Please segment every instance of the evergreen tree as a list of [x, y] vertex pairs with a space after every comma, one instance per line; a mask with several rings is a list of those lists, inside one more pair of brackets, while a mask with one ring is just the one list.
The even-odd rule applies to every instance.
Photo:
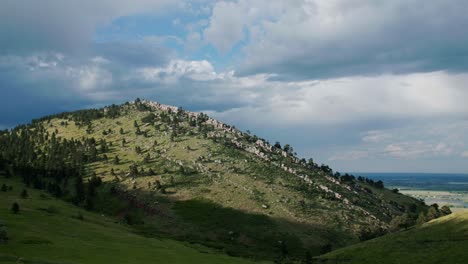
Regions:
[[135, 146], [135, 151], [138, 155], [139, 154], [142, 152], [140, 147], [139, 146]]
[[416, 225], [420, 226], [421, 225], [425, 223], [426, 221], [427, 220], [425, 215], [424, 212], [420, 212], [416, 221]]
[[452, 213], [451, 209], [447, 206], [445, 205], [443, 206], [442, 206], [440, 210], [439, 209], [441, 215], [448, 215]]
[[145, 163], [149, 163], [151, 159], [150, 155], [148, 152], [143, 161]]
[[21, 192], [21, 198], [25, 199], [28, 198], [29, 194], [28, 196], [28, 193], [26, 189], [22, 189], [24, 190]]
[[175, 181], [173, 176], [171, 174], [170, 179], [170, 184], [171, 186], [175, 186]]
[[138, 173], [138, 168], [136, 164], [132, 165], [130, 167], [130, 176], [134, 177], [138, 176], [139, 172]]
[[405, 212], [405, 214], [398, 216], [397, 216], [391, 220], [390, 225], [392, 231], [397, 231], [403, 228], [406, 229], [413, 224], [412, 220]]
[[309, 251], [307, 251], [305, 255], [305, 257], [303, 263], [304, 264], [312, 264], [312, 257]]
[[81, 178], [80, 176], [76, 178], [75, 187], [75, 203], [79, 203], [83, 201], [85, 198], [85, 189], [82, 177]]
[[7, 242], [9, 238], [8, 239], [8, 235], [5, 224], [4, 223], [0, 221], [0, 244], [5, 243]]
[[11, 209], [12, 213], [17, 214], [19, 213], [20, 209], [20, 207], [18, 203], [16, 202], [15, 201], [12, 205]]
[[426, 215], [427, 221], [429, 221], [438, 218], [440, 216], [440, 212], [439, 212], [437, 204], [434, 204], [430, 206], [429, 210], [428, 210]]
[[156, 180], [155, 183], [155, 187], [157, 190], [161, 189], [162, 186], [159, 180]]

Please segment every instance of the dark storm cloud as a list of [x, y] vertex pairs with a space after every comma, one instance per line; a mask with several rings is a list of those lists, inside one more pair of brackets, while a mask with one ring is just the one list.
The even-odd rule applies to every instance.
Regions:
[[0, 54], [10, 53], [27, 53], [33, 51], [41, 51], [80, 52], [87, 49], [91, 43], [97, 27], [105, 25], [119, 16], [151, 11], [158, 13], [162, 7], [169, 5], [171, 1], [161, 0], [102, 0], [98, 1], [88, 0], [75, 1], [69, 0], [43, 0], [39, 1], [17, 0], [5, 0], [0, 3]]

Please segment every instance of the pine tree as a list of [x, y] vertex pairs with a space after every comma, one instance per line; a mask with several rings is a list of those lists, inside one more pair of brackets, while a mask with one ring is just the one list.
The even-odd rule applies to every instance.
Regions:
[[29, 194], [28, 196], [28, 193], [26, 189], [22, 189], [24, 190], [21, 192], [21, 198], [25, 199], [28, 198]]
[[442, 206], [440, 210], [439, 210], [442, 216], [443, 215], [448, 215], [452, 213], [451, 209], [447, 206], [446, 205]]
[[12, 205], [11, 210], [14, 214], [18, 214], [20, 210], [20, 207], [18, 203], [16, 202], [15, 201]]
[[421, 225], [425, 223], [426, 221], [427, 220], [425, 215], [424, 212], [420, 212], [416, 221], [416, 225], [420, 226]]
[[155, 183], [155, 187], [157, 190], [161, 189], [162, 186], [159, 180], [156, 180]]
[[143, 161], [145, 163], [149, 163], [151, 159], [150, 155], [148, 152]]
[[82, 177], [78, 176], [75, 183], [75, 202], [78, 203], [82, 202], [85, 198], [85, 189]]

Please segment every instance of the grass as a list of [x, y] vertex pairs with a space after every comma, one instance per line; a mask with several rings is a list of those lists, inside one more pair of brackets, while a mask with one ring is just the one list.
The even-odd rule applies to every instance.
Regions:
[[[148, 238], [135, 234], [131, 228], [117, 222], [113, 219], [99, 214], [91, 213], [52, 197], [40, 191], [28, 189], [29, 197], [25, 199], [20, 198], [20, 193], [23, 189], [23, 185], [10, 179], [1, 178], [0, 182], [13, 187], [13, 191], [0, 192], [0, 220], [6, 224], [9, 240], [7, 244], [0, 244], [0, 263], [159, 263], [220, 263], [245, 264], [254, 262], [243, 259], [231, 257], [198, 245], [191, 245], [168, 239]], [[20, 214], [13, 214], [10, 210], [11, 206], [16, 200], [20, 206]], [[79, 211], [83, 216], [83, 221], [77, 218]]]
[[445, 263], [458, 264], [467, 263], [468, 259], [468, 218], [468, 211], [461, 211], [429, 222], [419, 227], [415, 227], [409, 230], [395, 233], [337, 250], [318, 258], [319, 263], [354, 263], [358, 264], [373, 263], [398, 263], [402, 264], [407, 263], [423, 263], [428, 264]]
[[[359, 233], [386, 227], [392, 216], [402, 214], [395, 205], [389, 203], [395, 201], [403, 206], [413, 204], [416, 200], [409, 197], [370, 187], [373, 193], [362, 192], [361, 182], [353, 186], [330, 182], [322, 171], [305, 169], [290, 158], [277, 153], [269, 153], [270, 161], [266, 161], [249, 152], [229, 145], [231, 138], [247, 146], [256, 147], [256, 143], [234, 133], [225, 133], [219, 130], [209, 132], [220, 134], [208, 136], [193, 127], [171, 140], [169, 124], [163, 124], [161, 129], [157, 126], [142, 124], [141, 118], [150, 113], [137, 111], [134, 105], [121, 107], [122, 115], [114, 119], [100, 118], [91, 122], [92, 132], [88, 134], [86, 125], [78, 128], [72, 120], [54, 118], [43, 123], [49, 134], [55, 133], [58, 138], [66, 139], [95, 138], [98, 143], [102, 138], [112, 145], [105, 154], [109, 160], [104, 159], [104, 153], [99, 154], [100, 160], [86, 165], [87, 176], [94, 172], [106, 183], [116, 184], [138, 196], [138, 200], [149, 202], [163, 213], [154, 217], [133, 211], [130, 205], [118, 198], [109, 198], [108, 192], [98, 192], [94, 210], [119, 218], [128, 213], [132, 213], [138, 221], [132, 227], [147, 235], [194, 242], [219, 249], [231, 255], [273, 260], [277, 254], [277, 240], [286, 241], [292, 258], [302, 259], [306, 251], [313, 255], [319, 255], [323, 247], [331, 245], [335, 248], [359, 242]], [[313, 183], [307, 184], [291, 173], [280, 168], [281, 163], [298, 171], [298, 175], [308, 175]], [[152, 170], [154, 175], [141, 174], [136, 177], [129, 177], [131, 164], [137, 164], [139, 169]], [[323, 191], [324, 185], [351, 202], [336, 199], [334, 194]], [[148, 135], [135, 135], [134, 120], [138, 123], [140, 130]], [[164, 188], [165, 192], [158, 191], [154, 187], [157, 179]], [[180, 166], [191, 170], [196, 168], [196, 173], [184, 173]], [[112, 162], [117, 154], [120, 159], [119, 165]], [[144, 156], [150, 154], [150, 162], [144, 162]], [[179, 125], [187, 128], [189, 122], [185, 121]], [[137, 146], [143, 151], [139, 155], [135, 150]], [[62, 121], [67, 121], [68, 126], [61, 125]], [[162, 119], [155, 124], [162, 125]], [[121, 127], [124, 131], [123, 135], [119, 132]], [[117, 176], [111, 175], [112, 169]], [[102, 133], [111, 129], [111, 133]], [[126, 143], [122, 146], [123, 138]], [[228, 235], [232, 231], [234, 236]]]

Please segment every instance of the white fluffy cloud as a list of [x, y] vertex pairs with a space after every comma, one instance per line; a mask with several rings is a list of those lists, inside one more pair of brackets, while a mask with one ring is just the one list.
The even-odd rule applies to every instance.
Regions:
[[[249, 92], [259, 94], [256, 102], [243, 108], [233, 109], [223, 113], [218, 113], [219, 116], [236, 116], [247, 119], [254, 113], [258, 113], [266, 122], [273, 119], [286, 124], [298, 124], [310, 122], [329, 124], [334, 123], [344, 123], [362, 120], [371, 120], [399, 118], [412, 118], [451, 115], [464, 115], [468, 113], [468, 107], [464, 102], [468, 95], [468, 89], [464, 86], [468, 81], [468, 74], [451, 74], [444, 72], [433, 72], [405, 75], [385, 75], [370, 77], [352, 77], [312, 81], [283, 82], [264, 80]], [[374, 134], [374, 139], [368, 136], [366, 140], [376, 140]]]
[[[211, 1], [128, 0], [70, 1], [49, 0], [37, 1], [18, 0], [0, 2], [0, 112], [8, 113], [11, 108], [24, 109], [21, 119], [8, 114], [0, 120], [1, 124], [14, 124], [25, 121], [32, 111], [36, 115], [130, 100], [138, 96], [180, 106], [193, 110], [202, 110], [228, 123], [262, 133], [272, 140], [286, 140], [297, 145], [295, 149], [301, 154], [343, 165], [347, 160], [353, 164], [372, 159], [372, 165], [378, 166], [377, 160], [411, 160], [408, 169], [422, 159], [439, 158], [432, 166], [453, 166], [446, 162], [466, 160], [467, 125], [468, 107], [465, 101], [468, 96], [468, 36], [465, 32], [468, 27], [468, 2], [463, 0], [443, 1], [406, 0], [384, 1], [358, 0], [304, 0], [282, 1], [253, 0]], [[187, 17], [168, 16], [180, 33], [166, 32], [162, 35], [129, 36], [133, 32], [126, 32], [121, 36], [99, 36], [100, 29], [107, 24], [120, 28], [119, 17], [130, 23], [134, 15], [157, 16], [168, 10], [186, 10]], [[34, 110], [40, 103], [44, 109], [40, 114]], [[219, 54], [206, 47], [207, 42], [216, 48]], [[222, 70], [213, 65], [235, 70]]]
[[188, 78], [195, 81], [208, 81], [217, 79], [221, 79], [232, 78], [233, 72], [219, 74], [215, 72], [214, 68], [211, 63], [205, 60], [197, 61], [171, 60], [167, 66], [163, 67], [147, 67], [137, 70], [137, 73], [141, 75], [145, 80], [155, 82], [175, 83], [181, 78]]
[[466, 67], [466, 59], [459, 55], [468, 55], [468, 49], [462, 43], [468, 42], [468, 35], [464, 34], [468, 21], [466, 14], [468, 10], [468, 3], [462, 0], [448, 1], [401, 0], [391, 1], [382, 1], [360, 0], [356, 1], [340, 0], [325, 1], [315, 0], [281, 1], [245, 0], [219, 2], [214, 6], [209, 26], [204, 32], [205, 38], [221, 51], [225, 52], [241, 41], [246, 41], [245, 58], [242, 69], [244, 73], [267, 72], [287, 74], [291, 76], [308, 77], [340, 76], [378, 72], [392, 73], [444, 69], [448, 68], [457, 69]]
[[368, 131], [364, 132], [362, 137], [362, 141], [368, 143], [376, 143], [381, 142], [392, 137], [393, 136], [389, 133], [384, 131], [375, 130], [371, 130], [373, 131]]

